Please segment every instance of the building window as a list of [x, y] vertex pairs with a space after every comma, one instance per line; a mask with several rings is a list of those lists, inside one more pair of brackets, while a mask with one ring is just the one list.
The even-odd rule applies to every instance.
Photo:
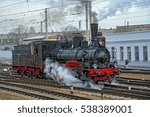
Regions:
[[120, 47], [120, 60], [124, 60], [124, 52], [123, 47]]
[[112, 47], [111, 49], [112, 59], [116, 59], [116, 54], [115, 47]]
[[148, 50], [147, 46], [143, 46], [143, 59], [144, 61], [148, 61]]
[[135, 61], [139, 61], [139, 47], [137, 46], [135, 46]]
[[130, 60], [131, 60], [131, 47], [127, 47], [127, 59]]

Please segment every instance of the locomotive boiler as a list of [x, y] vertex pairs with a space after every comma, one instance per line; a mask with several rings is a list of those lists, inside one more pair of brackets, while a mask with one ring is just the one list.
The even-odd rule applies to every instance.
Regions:
[[119, 75], [119, 69], [114, 67], [114, 66], [110, 61], [110, 54], [106, 47], [105, 37], [103, 37], [101, 33], [98, 33], [98, 26], [97, 24], [93, 24], [91, 26], [92, 41], [89, 43], [85, 40], [83, 35], [79, 33], [74, 35], [73, 39], [71, 40], [68, 39], [64, 37], [60, 40], [50, 40], [36, 41], [31, 43], [27, 45], [20, 45], [15, 47], [13, 51], [13, 66], [17, 71], [17, 73], [21, 75], [25, 75], [31, 77], [44, 77], [45, 74], [43, 73], [44, 65], [44, 61], [48, 58], [51, 60], [56, 61], [61, 64], [65, 65], [68, 68], [74, 70], [78, 75], [77, 77], [82, 80], [83, 75], [84, 76], [84, 80], [90, 80], [95, 83], [97, 83], [100, 81], [111, 81], [111, 79], [115, 78], [116, 75]]
[[[88, 42], [86, 41], [85, 40], [82, 34], [78, 33], [80, 34], [75, 34], [72, 41], [72, 44], [70, 44], [71, 42], [66, 39], [63, 39], [59, 41], [60, 48], [59, 49], [56, 53], [52, 52], [49, 53], [49, 57], [52, 58], [54, 57], [57, 61], [65, 62], [70, 60], [74, 60], [82, 62], [91, 62], [99, 64], [101, 64], [100, 68], [101, 67], [104, 65], [108, 65], [110, 62], [110, 54], [106, 47], [105, 46], [105, 37], [104, 37], [100, 34], [95, 34], [95, 37], [93, 33], [92, 36], [93, 37], [92, 41], [88, 46]], [[98, 26], [97, 24], [93, 24], [92, 26], [92, 30], [94, 30]]]

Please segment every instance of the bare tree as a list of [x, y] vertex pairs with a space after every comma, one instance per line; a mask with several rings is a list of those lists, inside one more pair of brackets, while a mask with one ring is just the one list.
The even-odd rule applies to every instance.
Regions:
[[15, 33], [18, 34], [24, 34], [26, 31], [27, 29], [28, 28], [22, 25], [20, 25], [15, 29]]
[[71, 25], [67, 25], [65, 28], [65, 31], [78, 31], [78, 28], [75, 26]]
[[29, 33], [34, 34], [32, 33], [36, 33], [36, 29], [35, 31], [34, 27], [30, 27]]
[[18, 46], [22, 41], [22, 39], [27, 38], [29, 33], [35, 33], [36, 32], [34, 28], [32, 27], [30, 27], [30, 30], [27, 26], [19, 25], [18, 27], [11, 30], [10, 33], [15, 40]]
[[64, 29], [63, 33], [66, 37], [71, 38], [72, 38], [73, 34], [74, 34], [80, 31], [79, 30], [76, 26], [71, 25], [67, 25]]

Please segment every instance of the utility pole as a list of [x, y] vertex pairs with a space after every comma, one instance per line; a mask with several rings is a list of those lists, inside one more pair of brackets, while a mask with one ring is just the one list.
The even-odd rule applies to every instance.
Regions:
[[79, 22], [79, 33], [81, 30], [81, 19]]
[[89, 39], [91, 42], [92, 38], [91, 33], [91, 29], [92, 17], [92, 8], [91, 1], [89, 1], [89, 23], [90, 33], [90, 37]]
[[85, 6], [86, 4], [85, 8], [86, 6], [85, 10], [86, 8], [86, 41], [89, 41], [88, 30], [88, 22], [89, 24], [88, 18], [89, 20], [88, 15], [88, 1], [85, 1]]
[[[89, 30], [91, 30], [91, 25], [90, 24], [91, 24], [91, 16], [93, 16], [91, 14], [92, 13], [92, 10], [91, 9], [93, 9], [91, 8], [91, 2], [92, 0], [69, 0], [69, 1], [80, 1], [85, 4], [85, 10], [86, 10], [86, 41], [88, 41], [88, 42], [91, 41], [91, 33], [90, 33], [90, 37], [89, 37]], [[90, 27], [90, 29], [89, 28]], [[90, 26], [89, 26], [90, 25]], [[90, 40], [89, 40], [90, 39]]]
[[46, 41], [48, 38], [48, 8], [45, 8], [45, 25], [46, 37]]
[[43, 21], [41, 21], [41, 33], [43, 33]]

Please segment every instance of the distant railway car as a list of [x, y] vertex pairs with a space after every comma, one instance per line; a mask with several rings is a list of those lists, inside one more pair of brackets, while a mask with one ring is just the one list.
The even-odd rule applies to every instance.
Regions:
[[88, 45], [87, 41], [85, 41], [83, 35], [81, 34], [77, 34], [73, 37], [72, 41], [67, 39], [68, 38], [64, 38], [60, 40], [51, 40], [39, 41], [33, 42], [27, 45], [20, 45], [15, 47], [13, 51], [13, 68], [17, 70], [17, 73], [21, 75], [25, 75], [29, 77], [44, 77], [43, 68], [44, 70], [44, 63], [47, 57], [51, 60], [59, 62], [58, 63], [66, 65], [66, 67], [71, 69], [79, 75], [76, 77], [82, 80], [89, 80], [92, 82], [97, 83], [100, 81], [110, 81], [118, 75], [119, 75], [119, 69], [114, 67], [114, 66], [110, 61], [110, 54], [106, 47], [105, 46], [105, 37], [104, 37], [100, 34], [98, 35], [97, 31], [98, 25], [93, 23], [92, 28], [92, 40], [90, 44]]

